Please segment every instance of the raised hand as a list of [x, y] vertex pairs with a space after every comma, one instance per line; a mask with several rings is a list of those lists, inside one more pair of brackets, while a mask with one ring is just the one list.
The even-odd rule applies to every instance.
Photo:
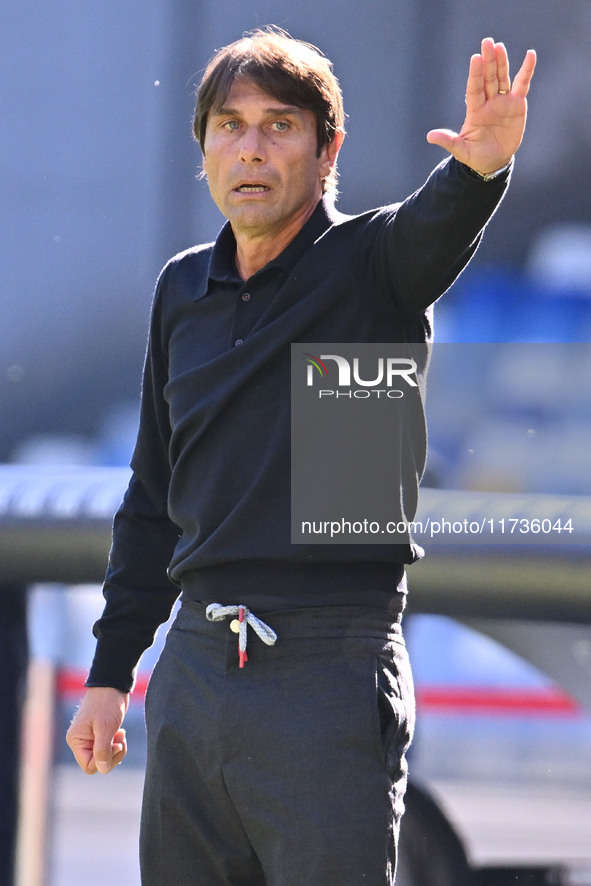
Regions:
[[522, 65], [511, 84], [507, 51], [503, 43], [495, 43], [492, 38], [485, 38], [482, 42], [480, 54], [476, 54], [471, 57], [466, 93], [466, 115], [464, 123], [459, 133], [444, 129], [431, 130], [427, 135], [427, 140], [447, 150], [459, 160], [481, 174], [488, 174], [505, 166], [512, 158], [522, 141], [527, 115], [527, 97], [536, 62], [535, 50], [528, 50]]

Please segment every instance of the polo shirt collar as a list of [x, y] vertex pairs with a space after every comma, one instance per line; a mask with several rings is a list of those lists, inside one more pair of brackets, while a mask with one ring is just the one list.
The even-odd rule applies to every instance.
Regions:
[[[324, 196], [319, 202], [313, 213], [296, 236], [281, 253], [258, 272], [259, 274], [272, 268], [276, 268], [289, 275], [306, 250], [330, 228], [338, 219], [340, 215], [336, 210], [331, 199]], [[203, 280], [194, 298], [200, 299], [207, 295], [214, 283], [244, 284], [237, 271], [235, 263], [236, 242], [230, 223], [226, 222], [214, 243], [210, 258], [207, 278]]]

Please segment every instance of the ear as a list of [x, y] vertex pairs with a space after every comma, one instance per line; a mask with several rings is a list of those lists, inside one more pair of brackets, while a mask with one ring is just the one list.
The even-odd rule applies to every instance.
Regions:
[[331, 169], [335, 166], [339, 152], [344, 140], [345, 134], [344, 128], [338, 128], [332, 141], [323, 147], [323, 158], [327, 165], [326, 171], [323, 176], [324, 177], [330, 173]]

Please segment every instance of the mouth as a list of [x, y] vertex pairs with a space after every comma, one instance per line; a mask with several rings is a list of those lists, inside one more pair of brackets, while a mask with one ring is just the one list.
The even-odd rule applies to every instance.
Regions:
[[236, 193], [249, 194], [254, 194], [265, 193], [271, 190], [269, 187], [263, 184], [259, 183], [246, 183], [240, 185], [234, 189]]

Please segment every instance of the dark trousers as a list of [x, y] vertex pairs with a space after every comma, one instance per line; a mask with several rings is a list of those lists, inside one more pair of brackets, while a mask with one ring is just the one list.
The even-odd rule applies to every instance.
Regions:
[[142, 886], [385, 886], [393, 883], [398, 832], [406, 782], [405, 755], [414, 727], [414, 698], [410, 667], [400, 628], [385, 611], [346, 606], [255, 613], [278, 633], [277, 645], [268, 648], [249, 628], [248, 661], [243, 669], [238, 668], [237, 639], [227, 622], [209, 623], [200, 604], [185, 602], [168, 637], [147, 693], [148, 757], [141, 832]]

